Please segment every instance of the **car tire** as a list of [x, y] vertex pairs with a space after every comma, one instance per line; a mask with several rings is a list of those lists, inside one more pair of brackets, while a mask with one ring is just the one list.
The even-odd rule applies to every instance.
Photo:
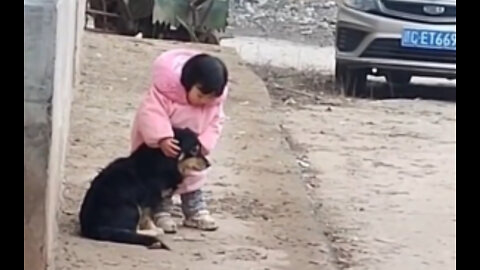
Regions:
[[389, 73], [386, 75], [386, 79], [388, 83], [396, 85], [407, 85], [410, 83], [412, 76], [413, 75], [403, 72], [391, 72], [393, 73]]
[[368, 70], [363, 68], [348, 68], [345, 64], [336, 63], [335, 68], [335, 86], [342, 94], [346, 96], [361, 97], [365, 97], [367, 88], [367, 80]]

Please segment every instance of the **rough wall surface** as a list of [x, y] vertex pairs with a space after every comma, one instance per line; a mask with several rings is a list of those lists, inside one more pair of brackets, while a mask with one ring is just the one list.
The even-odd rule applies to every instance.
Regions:
[[47, 268], [52, 257], [53, 240], [56, 233], [56, 214], [58, 196], [62, 178], [65, 156], [66, 140], [68, 135], [71, 98], [72, 93], [77, 40], [79, 32], [77, 30], [77, 1], [59, 0], [25, 0], [24, 5], [24, 181], [24, 269], [38, 270]]

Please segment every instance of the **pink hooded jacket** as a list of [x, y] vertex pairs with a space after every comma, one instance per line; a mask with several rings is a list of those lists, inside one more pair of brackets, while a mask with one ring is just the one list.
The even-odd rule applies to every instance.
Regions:
[[[152, 147], [158, 147], [159, 140], [169, 137], [173, 137], [173, 132], [172, 127], [181, 128], [189, 128], [193, 131], [199, 134], [199, 139], [202, 145], [208, 153], [215, 147], [221, 133], [224, 119], [223, 104], [226, 99], [228, 92], [228, 88], [226, 87], [223, 95], [207, 106], [197, 107], [190, 105], [187, 100], [187, 93], [180, 81], [181, 73], [183, 67], [187, 60], [201, 52], [184, 49], [175, 49], [166, 52], [157, 57], [153, 65], [152, 85], [141, 103], [133, 123], [131, 142], [132, 151], [136, 150], [143, 142]], [[191, 192], [200, 189], [204, 184], [206, 180], [206, 171], [187, 177], [177, 191], [179, 194]]]

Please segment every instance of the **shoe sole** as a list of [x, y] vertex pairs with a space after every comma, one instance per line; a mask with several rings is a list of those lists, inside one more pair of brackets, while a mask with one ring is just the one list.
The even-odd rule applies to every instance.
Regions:
[[215, 231], [220, 227], [218, 226], [210, 228], [202, 228], [198, 226], [189, 224], [187, 223], [183, 223], [184, 227], [196, 229], [204, 231]]

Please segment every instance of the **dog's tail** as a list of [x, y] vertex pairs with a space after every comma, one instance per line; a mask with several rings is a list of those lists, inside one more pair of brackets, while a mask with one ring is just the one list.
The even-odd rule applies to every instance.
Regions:
[[135, 231], [124, 229], [109, 227], [99, 227], [92, 230], [82, 232], [83, 236], [96, 240], [103, 241], [108, 241], [127, 244], [142, 245], [147, 247], [151, 247], [158, 246], [163, 244], [159, 238], [150, 235], [146, 235], [140, 234]]

